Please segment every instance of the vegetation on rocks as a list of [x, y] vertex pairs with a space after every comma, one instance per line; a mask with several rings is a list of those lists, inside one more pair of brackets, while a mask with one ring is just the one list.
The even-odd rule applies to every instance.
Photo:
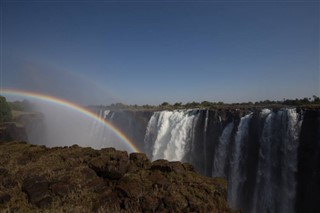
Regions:
[[0, 96], [0, 123], [4, 122], [8, 122], [12, 120], [12, 115], [10, 107], [5, 97]]
[[11, 109], [11, 110], [16, 111], [25, 111], [23, 112], [29, 111], [33, 111], [34, 106], [33, 105], [32, 103], [27, 100], [22, 100], [24, 101], [20, 101], [8, 102], [8, 103]]
[[226, 184], [224, 180], [205, 177], [196, 173], [191, 165], [178, 162], [169, 162], [165, 160], [150, 162], [145, 154], [137, 153], [128, 154], [123, 151], [118, 151], [112, 148], [107, 148], [100, 150], [96, 150], [89, 148], [82, 148], [78, 146], [50, 148], [28, 144], [24, 142], [9, 142], [0, 144], [0, 191], [0, 211], [27, 212], [227, 212], [235, 212], [228, 208], [226, 198]]
[[195, 101], [186, 103], [178, 102], [171, 104], [168, 102], [164, 102], [158, 105], [127, 105], [122, 103], [118, 103], [112, 104], [108, 106], [89, 106], [89, 108], [100, 108], [98, 109], [104, 108], [107, 110], [164, 110], [187, 109], [201, 108], [214, 109], [239, 109], [262, 108], [278, 108], [289, 107], [312, 108], [320, 108], [320, 97], [315, 95], [311, 98], [307, 98], [307, 97], [299, 99], [298, 98], [294, 99], [284, 99], [280, 101], [276, 101], [268, 100], [253, 102], [231, 103], [225, 103], [221, 101], [215, 102], [208, 101], [196, 102]]

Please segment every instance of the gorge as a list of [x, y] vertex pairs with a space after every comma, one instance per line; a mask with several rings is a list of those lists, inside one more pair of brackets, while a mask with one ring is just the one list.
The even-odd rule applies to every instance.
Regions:
[[278, 108], [280, 109], [214, 110], [203, 109], [163, 111], [131, 111], [127, 110], [119, 111], [105, 111], [100, 115], [122, 130], [151, 160], [163, 159], [186, 162], [193, 164], [197, 171], [207, 176], [222, 177], [228, 180], [228, 201], [230, 206], [235, 209], [239, 209], [246, 213], [265, 212], [275, 212], [279, 213], [292, 212], [319, 212], [320, 172], [320, 110], [316, 109], [290, 108]]

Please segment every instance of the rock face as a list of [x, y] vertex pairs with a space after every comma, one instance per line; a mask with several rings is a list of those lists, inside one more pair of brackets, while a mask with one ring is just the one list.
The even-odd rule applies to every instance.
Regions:
[[20, 140], [27, 141], [28, 139], [28, 137], [26, 131], [24, 127], [16, 127], [18, 126], [14, 123], [6, 123], [0, 125], [0, 141], [5, 141]]
[[299, 150], [298, 156], [299, 160], [297, 178], [298, 176], [298, 184], [297, 189], [298, 193], [297, 200], [297, 213], [314, 212], [320, 212], [319, 202], [320, 204], [320, 198], [319, 194], [320, 190], [320, 127], [320, 110], [308, 110], [304, 116], [305, 118], [301, 128], [302, 128], [300, 137], [301, 143]]
[[45, 211], [64, 212], [227, 212], [235, 212], [228, 208], [226, 199], [227, 195], [226, 182], [222, 179], [205, 177], [196, 173], [191, 165], [163, 160], [152, 162], [142, 153], [133, 153], [129, 155], [125, 152], [116, 150], [112, 148], [107, 148], [100, 150], [96, 150], [89, 148], [82, 148], [78, 146], [54, 148], [49, 149], [44, 146], [31, 145], [23, 142], [0, 143], [0, 211], [8, 210], [14, 212], [41, 212]]
[[[274, 107], [269, 109], [265, 108], [239, 109], [204, 109], [155, 111], [152, 115], [127, 111], [110, 112], [106, 119], [114, 124], [126, 135], [129, 128], [123, 124], [131, 122], [136, 125], [144, 126], [144, 144], [140, 145], [132, 138], [133, 142], [152, 160], [164, 158], [168, 160], [175, 160], [191, 163], [200, 174], [226, 178], [229, 184], [228, 189], [228, 198], [230, 206], [236, 209], [240, 209], [244, 212], [253, 213], [259, 212], [264, 213], [270, 212], [279, 213], [284, 212], [309, 213], [320, 212], [320, 198], [318, 194], [320, 190], [320, 107], [314, 107], [280, 108]], [[169, 168], [161, 166], [162, 172]], [[149, 119], [148, 126], [144, 121]]]

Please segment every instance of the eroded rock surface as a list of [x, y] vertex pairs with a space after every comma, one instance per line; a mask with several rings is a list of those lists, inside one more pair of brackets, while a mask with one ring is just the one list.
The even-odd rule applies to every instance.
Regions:
[[49, 148], [42, 146], [37, 146], [21, 142], [0, 143], [0, 211], [8, 210], [14, 212], [41, 212], [45, 211], [56, 212], [227, 212], [235, 212], [228, 208], [226, 198], [227, 193], [225, 181], [202, 176], [196, 173], [191, 165], [163, 160], [152, 162], [143, 153], [133, 153], [128, 156], [127, 152], [116, 150], [112, 148], [97, 150], [77, 146]]

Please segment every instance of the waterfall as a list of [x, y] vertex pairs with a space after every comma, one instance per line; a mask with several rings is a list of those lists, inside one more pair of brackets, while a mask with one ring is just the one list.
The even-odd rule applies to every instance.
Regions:
[[196, 141], [195, 139], [196, 131], [196, 126], [198, 122], [199, 116], [199, 114], [196, 114], [195, 119], [194, 117], [191, 130], [191, 134], [190, 134], [191, 136], [190, 141], [192, 141], [188, 144], [187, 144], [186, 148], [190, 153], [194, 153], [194, 151], [196, 144], [195, 145]]
[[232, 122], [228, 124], [223, 131], [222, 134], [219, 139], [217, 147], [215, 151], [214, 158], [212, 176], [215, 177], [226, 177], [225, 170], [225, 168], [227, 160], [227, 149], [231, 138], [231, 134], [234, 126], [233, 122]]
[[301, 123], [299, 120], [299, 116], [296, 112], [296, 109], [287, 109], [284, 118], [287, 121], [284, 130], [283, 139], [283, 143], [281, 148], [283, 156], [281, 163], [281, 185], [283, 186], [280, 192], [281, 199], [281, 203], [278, 212], [284, 213], [289, 212], [294, 212], [294, 205], [296, 193], [296, 186], [297, 182], [295, 174], [297, 171], [297, 150], [299, 145], [299, 141], [298, 141], [300, 133]]
[[105, 110], [103, 113], [103, 118], [106, 119], [110, 112], [110, 110]]
[[158, 120], [161, 113], [162, 112], [155, 112], [150, 119], [148, 123], [144, 140], [144, 145], [146, 153], [151, 160], [152, 158], [152, 153], [153, 147], [157, 137], [157, 131]]
[[281, 110], [276, 113], [270, 111], [266, 119], [260, 141], [260, 145], [258, 167], [251, 211], [253, 213], [259, 212], [263, 213], [274, 212], [285, 213], [290, 212], [294, 212], [295, 199], [296, 193], [296, 186], [297, 182], [295, 173], [297, 172], [297, 150], [299, 145], [298, 141], [301, 125], [301, 121], [295, 109], [284, 109], [286, 110]]
[[[110, 122], [112, 122], [115, 114], [115, 112], [112, 112], [110, 116], [110, 120], [109, 118]], [[109, 114], [108, 113], [108, 115], [109, 115]]]
[[[114, 142], [119, 140], [115, 138], [114, 134], [110, 133], [110, 132], [105, 126], [101, 125], [101, 123], [96, 120], [94, 120], [91, 125], [91, 129], [88, 134], [89, 134], [89, 137], [88, 141], [90, 141], [92, 146], [96, 148], [103, 148], [107, 146], [107, 144], [112, 144], [116, 143]], [[106, 111], [103, 111], [101, 108], [97, 113], [100, 119], [105, 119], [106, 117]]]
[[252, 113], [249, 114], [241, 118], [236, 135], [233, 150], [232, 156], [230, 164], [231, 166], [230, 170], [230, 175], [228, 178], [229, 183], [228, 188], [228, 201], [231, 207], [236, 209], [239, 206], [238, 201], [240, 188], [246, 178], [242, 171], [241, 170], [240, 164], [242, 163], [242, 155], [244, 154], [242, 148], [243, 144], [243, 142], [244, 144], [248, 134], [248, 130], [249, 122], [252, 116]]
[[189, 110], [187, 111], [176, 110], [174, 111], [163, 111], [154, 113], [149, 122], [145, 138], [145, 143], [147, 148], [152, 144], [152, 155], [151, 153], [152, 160], [160, 159], [164, 158], [173, 161], [178, 161], [182, 160], [186, 152], [186, 145], [193, 139], [192, 133], [193, 125], [194, 125], [193, 121], [197, 116]]
[[206, 110], [205, 120], [204, 131], [205, 135], [207, 132], [208, 124], [209, 110]]
[[207, 166], [207, 148], [206, 143], [207, 145], [207, 139], [206, 141], [207, 137], [208, 121], [209, 114], [209, 110], [206, 110], [205, 121], [204, 129], [203, 140], [204, 156], [203, 154], [204, 160], [204, 167], [206, 170]]
[[274, 204], [276, 201], [276, 196], [275, 196], [277, 188], [276, 187], [276, 181], [272, 174], [272, 168], [274, 164], [273, 160], [273, 156], [277, 155], [277, 150], [273, 144], [272, 137], [272, 132], [273, 120], [275, 113], [269, 111], [264, 126], [262, 134], [260, 141], [260, 145], [258, 166], [257, 175], [253, 197], [252, 211], [253, 213], [258, 212], [275, 212]]
[[[315, 111], [309, 111], [308, 122], [307, 126], [302, 124], [304, 120], [305, 110], [288, 109], [268, 109], [256, 110], [239, 118], [245, 111], [237, 110], [233, 111], [209, 110], [180, 110], [151, 112], [146, 121], [142, 138], [144, 142], [143, 147], [150, 159], [165, 159], [173, 161], [185, 161], [194, 165], [195, 169], [203, 174], [222, 177], [228, 181], [228, 200], [230, 207], [240, 210], [245, 213], [296, 213], [297, 198], [306, 197], [309, 191], [315, 193], [318, 189], [309, 188], [304, 191], [303, 187], [308, 178], [313, 181], [309, 186], [317, 186], [316, 178], [309, 177], [312, 173], [316, 177], [319, 171], [317, 162], [311, 162], [312, 159], [317, 159], [317, 151], [310, 150], [309, 146], [314, 146], [319, 143], [319, 121], [314, 118]], [[125, 115], [120, 116], [121, 112], [114, 117], [114, 112], [108, 112], [107, 117], [111, 120], [122, 120], [120, 127], [129, 122]], [[301, 163], [298, 158], [298, 151], [301, 147], [300, 135], [301, 125], [304, 129], [303, 134], [305, 142], [303, 150], [299, 155], [303, 154], [302, 160], [307, 159], [310, 160]], [[305, 198], [301, 205], [300, 209], [306, 208], [309, 199]], [[308, 136], [309, 128], [313, 131], [312, 136]], [[296, 190], [300, 183], [301, 190], [303, 194]], [[304, 157], [306, 154], [313, 153], [309, 158]], [[305, 168], [308, 173], [303, 173], [301, 168]], [[304, 182], [299, 182], [298, 173]], [[298, 171], [298, 163], [302, 166]], [[311, 163], [312, 167], [306, 169]], [[212, 112], [216, 116], [210, 116]], [[320, 212], [320, 211], [309, 211], [307, 212]]]
[[[89, 132], [90, 135], [89, 138], [92, 139], [94, 138], [96, 141], [94, 142], [99, 144], [95, 144], [96, 147], [101, 148], [103, 147], [103, 145], [107, 140], [105, 134], [105, 127], [100, 124], [97, 120], [93, 120], [91, 126], [91, 130]], [[103, 111], [101, 110], [100, 109], [97, 113], [100, 119], [101, 118], [102, 118]]]

